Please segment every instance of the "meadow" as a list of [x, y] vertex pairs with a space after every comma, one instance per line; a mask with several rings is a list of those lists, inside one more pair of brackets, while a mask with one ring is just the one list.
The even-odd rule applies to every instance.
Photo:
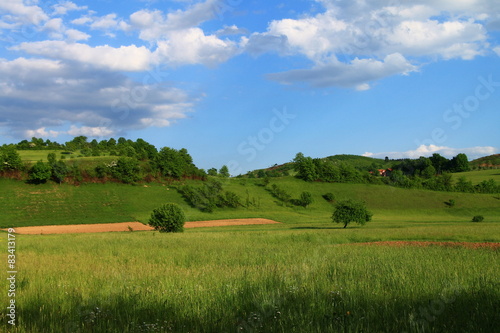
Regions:
[[[500, 329], [500, 300], [499, 249], [434, 246], [429, 247], [376, 245], [367, 242], [390, 241], [500, 242], [500, 199], [498, 195], [459, 193], [396, 188], [382, 185], [309, 183], [290, 177], [270, 179], [297, 198], [303, 190], [311, 191], [314, 201], [308, 208], [286, 205], [276, 200], [263, 185], [262, 179], [228, 179], [223, 182], [224, 189], [238, 193], [246, 207], [217, 209], [214, 213], [205, 213], [188, 205], [175, 188], [183, 184], [202, 185], [194, 180], [180, 183], [129, 185], [113, 183], [102, 184], [62, 185], [52, 184], [30, 185], [12, 180], [0, 179], [1, 228], [34, 225], [147, 221], [152, 210], [165, 202], [179, 203], [190, 221], [229, 218], [264, 217], [283, 223], [272, 225], [238, 226], [189, 229], [179, 235], [137, 231], [116, 233], [51, 235], [16, 235], [18, 273], [16, 277], [17, 326], [13, 329], [7, 322], [6, 311], [1, 313], [0, 331], [28, 333], [71, 332], [493, 332]], [[355, 198], [364, 201], [374, 216], [365, 226], [351, 225], [346, 229], [331, 222], [333, 205], [321, 197], [330, 191], [336, 199]], [[7, 263], [6, 233], [1, 232], [2, 258]], [[484, 215], [484, 222], [472, 223], [471, 217], [478, 214]], [[0, 304], [8, 304], [9, 298], [6, 292], [0, 294]], [[457, 203], [452, 207], [446, 204], [451, 198]]]
[[[341, 228], [332, 224], [326, 225], [291, 224], [190, 229], [181, 234], [161, 234], [157, 232], [137, 232], [33, 236], [18, 235], [17, 313], [19, 321], [15, 332], [344, 332], [493, 332], [499, 327], [500, 279], [498, 272], [499, 250], [433, 246], [427, 247], [398, 247], [356, 244], [377, 240], [500, 241], [498, 232], [499, 223], [451, 223], [444, 225], [378, 222], [374, 221], [363, 227]], [[6, 317], [2, 314], [2, 331], [9, 331]], [[7, 294], [1, 293], [0, 302], [7, 305]]]

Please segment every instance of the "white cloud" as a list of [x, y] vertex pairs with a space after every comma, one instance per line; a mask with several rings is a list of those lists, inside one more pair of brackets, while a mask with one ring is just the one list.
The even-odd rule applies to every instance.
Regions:
[[248, 30], [243, 28], [239, 28], [235, 25], [231, 25], [233, 26], [224, 26], [224, 28], [217, 31], [216, 34], [217, 36], [234, 35], [244, 35], [249, 33], [249, 31]]
[[214, 35], [205, 35], [203, 31], [199, 28], [190, 28], [192, 29], [182, 30], [171, 33], [169, 40], [156, 42], [158, 46], [155, 55], [157, 61], [162, 63], [167, 62], [176, 65], [197, 64], [201, 64], [209, 66], [213, 66], [226, 61], [231, 57], [238, 53], [238, 49], [236, 44], [229, 40], [222, 40]]
[[324, 65], [320, 65], [310, 69], [302, 69], [279, 73], [269, 74], [267, 78], [286, 84], [290, 84], [300, 82], [304, 82], [314, 87], [327, 87], [331, 86], [354, 87], [358, 90], [366, 90], [370, 88], [368, 82], [378, 80], [388, 76], [400, 74], [405, 75], [418, 69], [410, 63], [400, 54], [392, 54], [385, 57], [383, 61], [368, 59], [354, 59], [351, 63], [347, 64], [337, 61]]
[[493, 50], [499, 57], [500, 55], [500, 45], [499, 47], [495, 47]]
[[28, 138], [36, 137], [40, 138], [56, 137], [61, 134], [60, 132], [51, 130], [47, 131], [45, 126], [34, 130], [26, 130], [24, 136]]
[[74, 3], [70, 1], [63, 1], [58, 4], [53, 6], [54, 10], [54, 14], [60, 15], [64, 15], [66, 14], [70, 11], [76, 11], [85, 10], [89, 7], [85, 6], [79, 6]]
[[91, 36], [85, 33], [75, 29], [69, 29], [65, 31], [68, 41], [72, 42], [84, 40], [88, 40]]
[[71, 23], [77, 25], [84, 25], [93, 21], [92, 20], [90, 17], [86, 16], [83, 16], [77, 19], [72, 20]]
[[78, 127], [74, 125], [71, 125], [70, 129], [66, 133], [72, 136], [77, 136], [100, 137], [108, 137], [112, 136], [116, 134], [115, 131], [106, 127], [90, 127], [86, 126]]
[[94, 135], [94, 136], [120, 133], [135, 129], [141, 129], [151, 126], [161, 127], [170, 125], [174, 121], [186, 117], [186, 113], [191, 112], [197, 100], [182, 90], [160, 84], [158, 77], [161, 73], [145, 74], [143, 81], [149, 84], [137, 83], [120, 74], [94, 69], [87, 66], [76, 66], [59, 61], [39, 59], [28, 59], [20, 58], [11, 61], [0, 59], [0, 123], [7, 132], [22, 136], [27, 134], [27, 129], [39, 134], [55, 135], [65, 133], [67, 126], [74, 125], [68, 134]]
[[[243, 39], [246, 51], [254, 54], [275, 51], [282, 55], [303, 55], [313, 62], [312, 68], [292, 71], [268, 76], [283, 83], [302, 82], [301, 77], [308, 83], [314, 86], [353, 86], [360, 90], [367, 89], [368, 80], [375, 80], [386, 76], [414, 71], [418, 63], [440, 60], [457, 59], [470, 60], [487, 53], [489, 47], [487, 30], [484, 23], [493, 13], [500, 11], [500, 5], [494, 5], [485, 0], [466, 1], [432, 0], [420, 0], [409, 2], [397, 2], [386, 0], [358, 1], [317, 0], [324, 6], [325, 11], [314, 15], [306, 15], [296, 19], [286, 18], [270, 22], [266, 32], [252, 34], [248, 40]], [[404, 61], [404, 65], [399, 61], [399, 67], [387, 61], [387, 57], [398, 53]], [[355, 69], [369, 67], [368, 74], [358, 73]]]
[[93, 19], [91, 24], [90, 25], [91, 28], [97, 30], [113, 30], [118, 28], [119, 26], [119, 20], [117, 20], [117, 15], [113, 13], [102, 17], [98, 17]]
[[150, 66], [151, 62], [151, 52], [144, 46], [138, 47], [134, 45], [115, 48], [107, 45], [103, 46], [92, 47], [88, 45], [79, 43], [69, 43], [62, 41], [43, 41], [39, 42], [25, 42], [11, 49], [24, 51], [30, 54], [45, 56], [55, 59], [62, 59], [84, 63], [99, 68], [116, 71], [130, 71], [130, 72], [147, 70]]
[[23, 0], [11, 0], [7, 1], [0, 1], [0, 14], [5, 14], [4, 19], [12, 23], [27, 24], [32, 24], [37, 25], [49, 19], [48, 15], [37, 5], [25, 4]]
[[467, 60], [473, 59], [476, 56], [482, 54], [482, 49], [486, 46], [481, 43], [487, 39], [486, 31], [482, 25], [471, 21], [463, 22], [457, 21], [445, 22], [441, 23], [434, 20], [428, 20], [424, 21], [402, 21], [387, 37], [388, 50], [397, 50], [406, 54], [415, 56], [428, 55], [441, 55], [444, 59], [461, 58]]
[[139, 37], [148, 41], [154, 41], [166, 38], [172, 31], [187, 30], [197, 27], [202, 23], [215, 17], [220, 10], [221, 0], [206, 0], [208, 1], [196, 3], [185, 10], [179, 10], [163, 15], [162, 11], [156, 10], [152, 11], [148, 10], [140, 10], [130, 15], [130, 23], [132, 27], [140, 31]]
[[466, 154], [469, 158], [469, 160], [498, 153], [499, 149], [495, 147], [487, 146], [481, 147], [459, 148], [452, 148], [444, 146], [428, 145], [421, 145], [416, 149], [403, 152], [389, 152], [375, 153], [367, 152], [362, 155], [375, 158], [383, 158], [387, 156], [391, 159], [397, 159], [408, 158], [415, 159], [421, 156], [428, 157], [435, 153], [437, 153], [448, 158], [450, 158], [462, 153]]

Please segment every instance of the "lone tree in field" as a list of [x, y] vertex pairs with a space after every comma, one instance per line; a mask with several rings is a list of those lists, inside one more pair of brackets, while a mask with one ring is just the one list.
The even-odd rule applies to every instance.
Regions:
[[149, 221], [149, 225], [153, 227], [157, 230], [161, 232], [184, 232], [185, 217], [184, 213], [178, 205], [174, 203], [168, 203], [154, 210], [153, 211]]
[[335, 209], [332, 218], [333, 222], [340, 223], [344, 223], [344, 227], [345, 229], [350, 222], [355, 222], [363, 226], [366, 222], [371, 221], [372, 213], [367, 210], [364, 203], [352, 200], [344, 200], [339, 202], [335, 205]]

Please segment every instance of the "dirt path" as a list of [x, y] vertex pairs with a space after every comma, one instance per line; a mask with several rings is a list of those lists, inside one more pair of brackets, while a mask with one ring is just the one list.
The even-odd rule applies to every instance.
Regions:
[[[53, 234], [76, 233], [86, 233], [130, 231], [129, 226], [134, 231], [150, 231], [155, 229], [139, 222], [125, 222], [123, 223], [91, 224], [69, 225], [57, 225], [43, 226], [23, 227], [15, 228], [16, 233], [21, 234]], [[249, 219], [233, 219], [219, 220], [205, 221], [185, 222], [185, 228], [208, 227], [239, 225], [273, 224], [280, 223], [275, 221], [261, 218], [253, 218]]]

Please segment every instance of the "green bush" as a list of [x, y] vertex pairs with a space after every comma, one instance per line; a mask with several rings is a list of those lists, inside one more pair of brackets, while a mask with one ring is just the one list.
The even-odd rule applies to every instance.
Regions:
[[305, 191], [301, 193], [301, 194], [298, 201], [300, 205], [301, 206], [305, 208], [310, 205], [313, 201], [312, 194], [309, 192]]
[[330, 193], [327, 193], [322, 196], [325, 200], [329, 202], [333, 202], [335, 199], [335, 197], [333, 193], [329, 192]]
[[371, 221], [372, 213], [367, 210], [364, 203], [362, 202], [351, 200], [344, 200], [337, 203], [332, 217], [333, 222], [338, 223], [343, 223], [345, 229], [350, 222], [355, 222], [359, 224], [364, 225], [366, 222]]
[[149, 220], [149, 225], [153, 227], [157, 230], [161, 232], [184, 232], [185, 217], [184, 213], [178, 205], [174, 203], [167, 203], [153, 211]]
[[47, 164], [46, 164], [41, 161], [39, 161], [30, 169], [29, 174], [29, 182], [36, 184], [44, 183], [48, 180], [49, 180], [52, 175], [52, 171], [51, 167]]
[[472, 222], [482, 222], [484, 219], [485, 218], [481, 215], [477, 215], [472, 218]]

